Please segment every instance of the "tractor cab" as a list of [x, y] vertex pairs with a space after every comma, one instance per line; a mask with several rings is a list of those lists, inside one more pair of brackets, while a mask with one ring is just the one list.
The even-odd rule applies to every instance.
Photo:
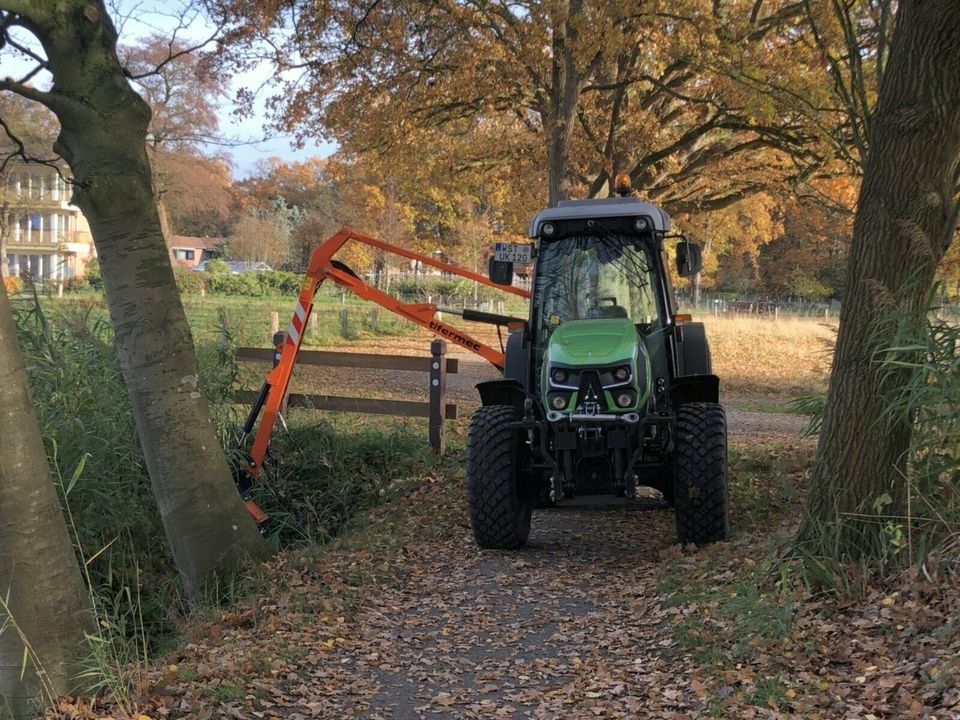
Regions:
[[634, 422], [639, 420], [638, 412], [650, 397], [652, 372], [647, 342], [654, 342], [672, 314], [671, 295], [661, 282], [663, 236], [669, 228], [669, 217], [658, 208], [638, 200], [627, 198], [596, 201], [568, 201], [540, 213], [531, 224], [530, 235], [539, 241], [529, 325], [531, 358], [536, 390], [547, 419], [554, 422], [575, 418], [602, 421], [618, 416]]

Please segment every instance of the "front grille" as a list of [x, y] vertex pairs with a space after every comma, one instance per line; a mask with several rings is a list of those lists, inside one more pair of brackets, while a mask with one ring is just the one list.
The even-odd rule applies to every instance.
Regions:
[[607, 410], [604, 392], [601, 384], [598, 371], [584, 371], [581, 374], [578, 398], [579, 405], [583, 405], [587, 403], [596, 403], [599, 411], [603, 412]]

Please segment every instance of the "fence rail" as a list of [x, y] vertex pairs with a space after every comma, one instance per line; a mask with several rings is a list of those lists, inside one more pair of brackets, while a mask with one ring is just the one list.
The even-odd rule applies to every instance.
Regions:
[[[429, 417], [429, 443], [439, 454], [445, 451], [445, 435], [444, 420], [453, 420], [458, 418], [458, 405], [446, 402], [446, 376], [459, 373], [459, 360], [447, 357], [447, 341], [438, 339], [431, 342], [431, 355], [421, 357], [323, 351], [299, 350], [296, 365], [305, 365], [360, 369], [373, 369], [421, 372], [429, 373], [428, 401], [419, 401], [352, 397], [312, 394], [288, 393], [284, 400], [284, 408], [300, 408], [336, 412], [348, 412], [406, 417]], [[286, 333], [275, 333], [274, 338], [275, 348], [237, 347], [235, 358], [239, 362], [270, 362], [277, 365], [280, 351], [286, 338]], [[234, 401], [239, 404], [251, 404], [258, 393], [251, 391], [239, 391], [234, 394]]]

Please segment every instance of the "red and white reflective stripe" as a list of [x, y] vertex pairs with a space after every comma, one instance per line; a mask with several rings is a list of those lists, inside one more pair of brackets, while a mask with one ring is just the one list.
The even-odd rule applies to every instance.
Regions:
[[306, 319], [307, 311], [301, 300], [295, 307], [295, 313], [288, 331], [287, 342], [293, 345], [298, 345], [302, 334]]

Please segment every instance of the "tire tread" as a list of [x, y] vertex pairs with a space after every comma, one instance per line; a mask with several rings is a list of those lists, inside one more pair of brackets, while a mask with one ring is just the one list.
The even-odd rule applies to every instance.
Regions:
[[482, 548], [515, 549], [525, 545], [529, 533], [531, 509], [530, 503], [521, 499], [517, 486], [517, 469], [516, 432], [505, 426], [516, 419], [515, 410], [509, 406], [481, 406], [472, 417], [467, 436], [467, 460], [466, 464], [467, 494], [471, 527], [475, 541]]

